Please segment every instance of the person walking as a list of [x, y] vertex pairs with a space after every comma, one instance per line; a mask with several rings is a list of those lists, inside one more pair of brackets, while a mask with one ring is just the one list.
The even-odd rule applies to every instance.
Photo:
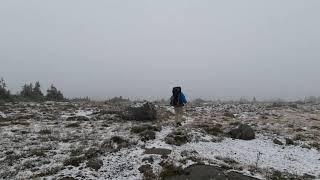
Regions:
[[177, 125], [181, 125], [182, 118], [183, 114], [183, 108], [186, 103], [187, 105], [187, 101], [185, 96], [181, 89], [181, 87], [174, 87], [172, 90], [172, 95], [170, 99], [170, 105], [174, 107], [175, 115], [175, 120], [177, 124]]

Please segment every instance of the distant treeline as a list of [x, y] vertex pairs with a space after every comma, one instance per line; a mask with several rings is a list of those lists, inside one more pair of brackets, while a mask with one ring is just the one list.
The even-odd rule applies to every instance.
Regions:
[[279, 103], [277, 104], [286, 103], [290, 103], [303, 104], [307, 103], [316, 104], [320, 104], [320, 95], [319, 97], [313, 96], [307, 96], [309, 97], [305, 97], [302, 101], [302, 99], [298, 100], [287, 100], [281, 99], [263, 100], [259, 100], [254, 97], [251, 100], [243, 97], [237, 100], [207, 100], [199, 98], [191, 100], [193, 101], [191, 102], [197, 104], [206, 103], [215, 103], [234, 104], [243, 104], [262, 103]]
[[[0, 102], [21, 101], [63, 101], [68, 100], [64, 96], [62, 92], [56, 88], [53, 84], [47, 89], [46, 95], [42, 94], [41, 87], [39, 80], [35, 84], [31, 83], [23, 85], [21, 91], [15, 94], [11, 94], [11, 93], [8, 89], [6, 83], [2, 77], [0, 80]], [[226, 101], [216, 100], [206, 100], [199, 98], [191, 100], [194, 104], [201, 103], [211, 102], [220, 103], [233, 103], [231, 104], [238, 103], [242, 104], [255, 103], [260, 103], [258, 102], [267, 103], [284, 103], [289, 101], [280, 99], [272, 100], [259, 100], [254, 97], [250, 100], [246, 98], [242, 97], [238, 100], [230, 100]], [[320, 97], [312, 96], [307, 97], [303, 99], [305, 100], [292, 101], [297, 104], [304, 103], [320, 103]], [[126, 99], [121, 96], [118, 97], [115, 97], [108, 100], [106, 102], [116, 103], [117, 102], [127, 102], [131, 99]], [[80, 101], [78, 102], [87, 101], [92, 101], [88, 96], [83, 98], [74, 98], [69, 101]], [[157, 100], [154, 102], [165, 104], [169, 104], [170, 99], [163, 99]]]
[[7, 86], [3, 78], [1, 78], [0, 81], [0, 101], [6, 101], [4, 102], [11, 101], [64, 101], [65, 99], [63, 93], [59, 90], [52, 84], [47, 90], [47, 92], [45, 96], [42, 92], [40, 82], [37, 81], [35, 84], [31, 83], [23, 85], [21, 91], [16, 94], [13, 95], [7, 88]]

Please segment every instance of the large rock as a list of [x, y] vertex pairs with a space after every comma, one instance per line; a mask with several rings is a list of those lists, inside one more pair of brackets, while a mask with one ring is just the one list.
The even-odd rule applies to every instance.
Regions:
[[[213, 166], [207, 165], [202, 165], [196, 164], [188, 167], [182, 170], [176, 171], [178, 170], [174, 171], [172, 170], [168, 172], [168, 169], [165, 169], [167, 172], [162, 171], [161, 176], [162, 179], [167, 180], [187, 180], [185, 179], [192, 180], [259, 180], [255, 178], [247, 176], [237, 172], [231, 171], [225, 171], [221, 168]], [[170, 169], [174, 169], [172, 168], [170, 167]]]
[[242, 124], [237, 128], [232, 129], [229, 133], [230, 136], [235, 139], [250, 140], [255, 139], [255, 133], [253, 129], [252, 130], [251, 126], [244, 124]]
[[146, 148], [144, 154], [155, 154], [163, 156], [161, 157], [166, 157], [171, 154], [172, 150], [168, 149], [160, 148], [154, 148], [154, 147], [150, 149]]
[[129, 120], [147, 121], [151, 121], [156, 120], [157, 116], [157, 113], [155, 105], [149, 102], [143, 102], [145, 103], [141, 103], [133, 105], [128, 107], [126, 112], [123, 117], [124, 119]]

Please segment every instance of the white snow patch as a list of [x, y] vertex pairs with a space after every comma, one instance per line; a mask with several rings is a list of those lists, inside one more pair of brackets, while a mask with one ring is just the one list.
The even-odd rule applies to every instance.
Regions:
[[5, 113], [4, 115], [4, 113], [0, 111], [0, 117], [5, 118], [7, 117]]
[[147, 142], [145, 147], [148, 148], [161, 148], [170, 149], [171, 151], [172, 147], [172, 146], [165, 143], [165, 140], [164, 140], [167, 135], [172, 132], [174, 128], [169, 126], [165, 127], [163, 127], [161, 131], [156, 134], [156, 139], [152, 141], [148, 142]]
[[73, 116], [82, 116], [90, 118], [90, 115], [94, 114], [93, 113], [93, 111], [91, 110], [76, 110], [76, 113], [75, 111], [74, 115], [69, 114], [71, 113], [66, 113], [61, 115], [61, 118], [66, 119]]
[[142, 159], [142, 154], [144, 150], [140, 148], [134, 148], [132, 149], [125, 149], [118, 152], [109, 154], [103, 157], [102, 159], [104, 163], [103, 167], [99, 170], [100, 176], [99, 180], [100, 179], [124, 180], [136, 179], [140, 179], [143, 177], [142, 176], [138, 169], [140, 167]]
[[273, 168], [278, 170], [300, 175], [306, 173], [318, 176], [320, 175], [320, 154], [318, 150], [312, 149], [311, 150], [295, 146], [291, 146], [285, 147], [274, 144], [271, 140], [264, 137], [257, 137], [259, 138], [250, 141], [240, 140], [233, 140], [228, 138], [223, 141], [219, 143], [207, 142], [189, 143], [177, 148], [178, 151], [189, 150], [195, 150], [202, 156], [213, 160], [215, 156], [229, 157], [243, 164], [248, 165], [254, 165], [256, 162], [258, 153], [262, 153], [259, 160], [258, 165], [259, 168]]
[[[299, 175], [304, 175], [305, 173], [316, 176], [320, 176], [320, 152], [315, 149], [308, 149], [296, 146], [282, 146], [274, 144], [270, 137], [260, 135], [255, 139], [250, 141], [240, 140], [235, 140], [228, 138], [221, 142], [217, 143], [209, 141], [203, 142], [194, 142], [179, 146], [168, 145], [164, 142], [164, 138], [173, 130], [173, 127], [164, 127], [161, 132], [157, 133], [155, 140], [146, 144], [146, 148], [161, 148], [170, 149], [175, 156], [170, 156], [179, 159], [179, 154], [185, 150], [194, 150], [198, 152], [200, 157], [215, 160], [216, 156], [231, 158], [244, 165], [255, 165], [257, 161], [257, 155], [261, 153], [258, 163], [258, 168], [272, 168], [281, 171]], [[211, 136], [202, 137], [209, 140]], [[187, 164], [192, 164], [192, 161]]]
[[77, 110], [75, 114], [77, 115], [75, 116], [86, 116], [87, 117], [93, 113], [93, 111], [91, 110]]
[[171, 112], [173, 115], [175, 113], [174, 108], [171, 106], [167, 106], [165, 107], [167, 111]]

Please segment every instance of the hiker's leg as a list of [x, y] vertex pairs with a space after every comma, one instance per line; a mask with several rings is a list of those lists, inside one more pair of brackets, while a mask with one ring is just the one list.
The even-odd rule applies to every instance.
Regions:
[[177, 121], [179, 117], [178, 116], [177, 107], [174, 107], [174, 113], [175, 119], [173, 120]]
[[175, 112], [175, 121], [177, 122], [181, 122], [182, 121], [183, 109], [182, 107], [176, 107], [174, 108]]

